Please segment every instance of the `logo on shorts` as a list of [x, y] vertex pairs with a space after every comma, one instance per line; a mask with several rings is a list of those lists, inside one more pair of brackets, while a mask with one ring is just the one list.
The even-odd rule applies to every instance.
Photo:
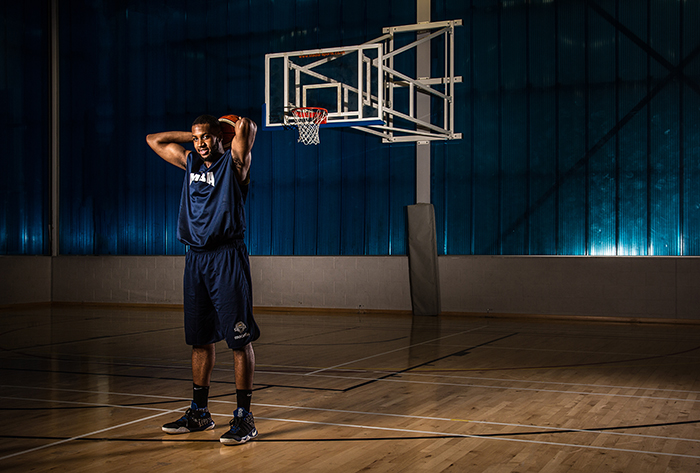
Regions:
[[240, 334], [244, 333], [247, 328], [247, 326], [242, 322], [238, 322], [235, 326], [234, 331]]

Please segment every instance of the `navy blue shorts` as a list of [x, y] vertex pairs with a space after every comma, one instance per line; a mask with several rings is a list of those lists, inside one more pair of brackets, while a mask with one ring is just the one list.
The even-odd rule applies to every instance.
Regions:
[[184, 319], [186, 343], [190, 345], [204, 345], [226, 340], [229, 348], [238, 349], [259, 338], [260, 331], [253, 317], [251, 280], [248, 254], [244, 241], [239, 241], [208, 251], [190, 249], [187, 253], [184, 277]]

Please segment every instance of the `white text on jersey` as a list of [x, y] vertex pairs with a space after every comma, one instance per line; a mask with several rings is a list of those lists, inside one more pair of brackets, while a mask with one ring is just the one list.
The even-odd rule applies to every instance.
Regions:
[[213, 187], [215, 184], [214, 180], [214, 176], [212, 172], [200, 173], [202, 174], [194, 173], [190, 173], [190, 184], [193, 182], [205, 182]]

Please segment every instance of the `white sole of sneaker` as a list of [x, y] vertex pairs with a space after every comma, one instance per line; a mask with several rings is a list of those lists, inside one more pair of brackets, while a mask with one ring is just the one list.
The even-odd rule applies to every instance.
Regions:
[[182, 434], [196, 432], [200, 432], [213, 429], [215, 428], [215, 423], [211, 422], [213, 423], [205, 428], [206, 429], [196, 430], [192, 431], [185, 427], [180, 427], [177, 429], [168, 428], [162, 427], [162, 430], [167, 433], [172, 435], [173, 434]]
[[258, 436], [258, 432], [255, 428], [249, 435], [242, 437], [240, 441], [236, 441], [235, 439], [227, 438], [220, 438], [220, 442], [224, 444], [225, 445], [239, 445], [245, 443], [250, 440]]

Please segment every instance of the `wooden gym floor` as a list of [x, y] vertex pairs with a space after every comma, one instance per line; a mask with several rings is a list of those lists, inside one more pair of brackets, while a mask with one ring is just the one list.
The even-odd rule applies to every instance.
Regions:
[[700, 327], [693, 325], [607, 324], [472, 318], [422, 318], [370, 315], [290, 315], [256, 314], [264, 336], [255, 344], [257, 367], [253, 409], [260, 437], [240, 447], [219, 444], [236, 402], [231, 352], [219, 343], [209, 406], [218, 427], [213, 431], [177, 436], [164, 435], [159, 426], [177, 418], [188, 406], [191, 393], [189, 350], [184, 344], [180, 311], [161, 310], [57, 307], [0, 311], [2, 436], [0, 471], [143, 472], [242, 471], [279, 472], [429, 471], [512, 472], [691, 472], [700, 470]]

